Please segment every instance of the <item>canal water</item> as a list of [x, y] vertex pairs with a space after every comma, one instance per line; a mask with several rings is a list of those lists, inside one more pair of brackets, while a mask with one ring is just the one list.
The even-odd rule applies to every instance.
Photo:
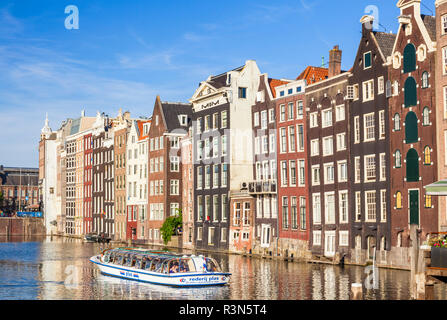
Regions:
[[[100, 274], [94, 265], [88, 261], [90, 257], [99, 253], [102, 248], [99, 244], [84, 243], [80, 240], [48, 237], [27, 239], [19, 238], [0, 238], [0, 300], [99, 300], [143, 299], [148, 300], [271, 300], [348, 300], [352, 283], [364, 283], [371, 289], [365, 289], [365, 300], [406, 300], [410, 299], [409, 284], [410, 273], [405, 271], [380, 269], [376, 275], [376, 282], [371, 281], [372, 274], [368, 275], [364, 267], [350, 266], [344, 267], [247, 258], [239, 255], [209, 254], [217, 260], [223, 268], [233, 274], [229, 285], [223, 287], [209, 288], [178, 289], [112, 278]], [[447, 299], [446, 285], [435, 285], [435, 299]]]

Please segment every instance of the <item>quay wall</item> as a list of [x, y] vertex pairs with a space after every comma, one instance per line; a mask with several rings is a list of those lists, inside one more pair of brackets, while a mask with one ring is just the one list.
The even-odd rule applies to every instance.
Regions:
[[42, 236], [46, 235], [46, 229], [42, 218], [23, 218], [14, 217], [10, 218], [0, 218], [0, 236]]

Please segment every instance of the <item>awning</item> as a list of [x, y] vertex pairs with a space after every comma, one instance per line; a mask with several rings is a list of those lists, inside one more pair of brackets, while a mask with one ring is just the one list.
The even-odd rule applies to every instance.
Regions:
[[447, 180], [441, 180], [443, 181], [436, 182], [427, 186], [423, 187], [426, 189], [426, 193], [427, 195], [442, 196], [447, 196]]

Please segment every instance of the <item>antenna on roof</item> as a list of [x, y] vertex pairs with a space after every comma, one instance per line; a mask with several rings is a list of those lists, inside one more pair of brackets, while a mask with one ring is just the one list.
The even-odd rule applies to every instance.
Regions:
[[324, 68], [325, 65], [324, 56], [322, 56], [322, 63], [321, 67]]
[[387, 28], [381, 24], [379, 22], [379, 26], [383, 28], [385, 33], [386, 31], [387, 33]]

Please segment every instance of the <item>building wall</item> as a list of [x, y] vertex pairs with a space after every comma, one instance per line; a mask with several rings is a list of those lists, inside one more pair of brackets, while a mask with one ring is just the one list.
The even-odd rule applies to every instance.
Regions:
[[116, 240], [120, 240], [122, 241], [126, 240], [126, 224], [127, 220], [126, 209], [126, 199], [127, 201], [126, 192], [126, 171], [127, 167], [126, 156], [127, 134], [128, 129], [126, 124], [123, 129], [117, 129], [115, 132], [114, 154], [115, 152], [115, 234]]
[[92, 200], [92, 194], [93, 190], [92, 186], [93, 172], [93, 167], [92, 138], [92, 134], [90, 133], [83, 136], [84, 141], [84, 188], [83, 199], [84, 203], [83, 214], [83, 234], [88, 234], [92, 232], [92, 215], [93, 211]]
[[230, 226], [229, 249], [231, 252], [248, 253], [252, 253], [254, 234], [254, 217], [255, 203], [254, 198], [245, 191], [232, 195], [230, 199]]
[[194, 177], [193, 152], [192, 138], [191, 135], [189, 135], [181, 140], [181, 151], [182, 173], [183, 171], [182, 179], [183, 189], [182, 206], [183, 228], [183, 248], [190, 249], [194, 249]]

